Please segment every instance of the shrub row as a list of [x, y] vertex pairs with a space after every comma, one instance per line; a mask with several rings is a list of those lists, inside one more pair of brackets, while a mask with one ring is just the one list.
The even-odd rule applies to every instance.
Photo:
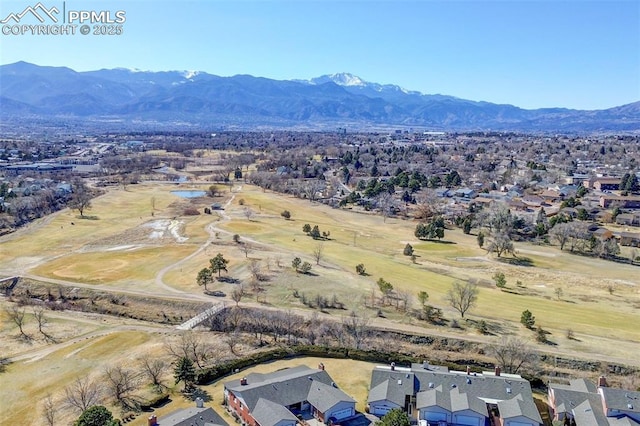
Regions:
[[409, 364], [422, 361], [405, 354], [394, 352], [384, 352], [372, 350], [364, 350], [349, 348], [342, 348], [322, 346], [304, 345], [295, 345], [287, 348], [280, 348], [255, 354], [242, 358], [211, 367], [200, 370], [197, 375], [196, 382], [201, 385], [208, 384], [235, 372], [252, 366], [270, 361], [285, 359], [290, 359], [300, 357], [309, 357], [330, 358], [383, 363], [387, 364], [393, 362], [400, 364]]

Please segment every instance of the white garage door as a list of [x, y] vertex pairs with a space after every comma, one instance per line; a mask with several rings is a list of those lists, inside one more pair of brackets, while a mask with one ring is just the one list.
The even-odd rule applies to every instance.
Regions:
[[470, 416], [457, 416], [456, 415], [455, 420], [456, 423], [461, 425], [476, 426], [480, 423], [479, 422], [478, 418]]
[[430, 422], [445, 421], [447, 420], [447, 415], [446, 413], [434, 412], [426, 412], [425, 415], [425, 419]]
[[342, 410], [336, 411], [331, 414], [331, 417], [334, 417], [339, 420], [342, 419], [349, 417], [353, 414], [353, 410], [352, 408], [348, 408]]
[[380, 406], [374, 406], [373, 410], [373, 414], [377, 416], [382, 416], [387, 414], [391, 409], [390, 407]]

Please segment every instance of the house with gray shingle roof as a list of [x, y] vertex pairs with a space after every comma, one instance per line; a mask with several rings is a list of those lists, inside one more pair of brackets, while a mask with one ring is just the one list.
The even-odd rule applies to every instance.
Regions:
[[276, 403], [262, 398], [260, 398], [256, 404], [252, 412], [252, 415], [258, 424], [262, 425], [287, 426], [295, 426], [298, 420], [294, 414], [282, 405]]
[[443, 390], [442, 385], [436, 388], [419, 392], [416, 394], [416, 409], [423, 411], [419, 416], [420, 417], [433, 421], [445, 421], [450, 422], [452, 421], [451, 410], [451, 403], [450, 392]]
[[491, 419], [503, 426], [540, 426], [542, 420], [533, 400], [529, 382], [518, 375], [510, 374], [502, 374], [498, 368], [494, 372], [472, 373], [468, 368], [466, 372], [450, 371], [447, 367], [425, 364], [413, 364], [409, 367], [385, 366], [377, 366], [372, 372], [371, 386], [368, 401], [369, 412], [381, 417], [394, 408], [400, 408], [422, 424], [433, 425], [458, 425], [483, 426], [490, 423]]
[[204, 407], [202, 398], [197, 398], [195, 406], [175, 411], [166, 416], [158, 420], [154, 414], [148, 418], [148, 425], [153, 426], [228, 426], [228, 423], [217, 413], [210, 407]]
[[379, 416], [384, 414], [393, 409], [399, 408], [409, 412], [411, 408], [410, 401], [411, 396], [415, 393], [415, 378], [413, 373], [410, 368], [396, 367], [394, 365], [385, 367], [377, 367], [373, 370], [368, 401], [371, 413]]
[[224, 383], [224, 401], [227, 408], [241, 423], [252, 426], [286, 426], [295, 425], [299, 417], [311, 416], [325, 423], [335, 422], [355, 416], [355, 400], [338, 388], [324, 368], [322, 363], [317, 370], [304, 366], [299, 366], [281, 370], [268, 374], [252, 373], [241, 379]]
[[549, 383], [548, 390], [548, 397], [551, 414], [554, 420], [572, 419], [577, 426], [588, 426], [592, 425], [605, 426], [640, 426], [640, 392], [608, 387], [604, 377], [600, 377], [598, 385], [588, 380], [583, 379], [571, 380], [568, 385], [553, 383]]
[[499, 401], [497, 404], [499, 415], [505, 425], [533, 424], [540, 421], [540, 414], [536, 408], [535, 403], [533, 404], [526, 403], [522, 395], [518, 394], [516, 397], [508, 400]]
[[605, 414], [609, 418], [613, 417], [618, 418], [626, 417], [633, 420], [638, 424], [640, 424], [640, 392], [621, 389], [617, 389], [608, 387], [599, 387], [597, 391], [601, 397]]

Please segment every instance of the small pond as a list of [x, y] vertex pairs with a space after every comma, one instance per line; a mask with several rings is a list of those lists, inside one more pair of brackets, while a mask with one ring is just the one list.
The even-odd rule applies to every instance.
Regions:
[[206, 195], [206, 192], [201, 190], [174, 190], [170, 192], [180, 197], [185, 198], [192, 198], [201, 197]]

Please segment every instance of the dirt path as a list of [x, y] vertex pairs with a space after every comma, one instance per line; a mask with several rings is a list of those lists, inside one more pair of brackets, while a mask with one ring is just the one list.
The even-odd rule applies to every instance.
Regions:
[[[181, 294], [185, 295], [189, 293], [174, 288], [168, 285], [164, 281], [164, 277], [167, 272], [181, 265], [206, 250], [208, 246], [216, 240], [216, 232], [222, 232], [226, 234], [231, 234], [227, 231], [225, 231], [213, 225], [216, 222], [206, 225], [205, 229], [209, 235], [209, 237], [206, 242], [201, 245], [196, 251], [182, 259], [161, 269], [157, 274], [155, 278], [155, 284], [159, 287], [172, 293]], [[220, 212], [220, 216], [223, 221], [230, 221], [231, 219], [224, 211], [233, 201], [235, 197], [235, 192], [225, 204], [223, 208]], [[241, 185], [237, 190], [241, 190]]]
[[[66, 341], [59, 343], [55, 343], [48, 346], [24, 352], [20, 354], [8, 358], [8, 361], [13, 363], [18, 362], [34, 362], [61, 350], [85, 340], [104, 336], [118, 332], [129, 331], [140, 331], [150, 333], [164, 333], [171, 332], [176, 333], [175, 326], [149, 325], [124, 324], [122, 325], [116, 325], [110, 328], [95, 330], [78, 336]], [[83, 347], [67, 355], [69, 357], [83, 349]]]
[[[154, 280], [157, 292], [154, 297], [176, 300], [193, 301], [213, 303], [212, 297], [203, 294], [191, 293], [170, 286], [164, 280], [165, 275], [171, 270], [182, 265], [204, 251], [217, 239], [216, 232], [231, 236], [232, 232], [220, 228], [221, 225], [233, 220], [225, 210], [219, 210], [220, 221], [207, 224], [205, 229], [209, 235], [206, 241], [192, 253], [176, 262], [165, 266], [157, 273]], [[64, 342], [22, 353], [11, 359], [16, 361], [39, 359], [83, 340], [116, 332], [129, 330], [136, 331], [160, 332], [175, 331], [175, 327], [150, 323], [146, 324], [109, 324], [106, 328], [93, 331]], [[426, 328], [421, 325], [398, 322], [387, 319], [374, 317], [370, 319], [370, 324], [377, 328], [414, 334], [464, 340], [484, 344], [488, 343], [487, 337], [478, 335], [453, 333], [440, 328]], [[149, 290], [142, 291], [49, 278], [25, 273], [24, 271], [11, 271], [14, 274], [40, 281], [74, 287], [79, 287], [108, 292], [115, 292], [149, 298]], [[617, 358], [594, 353], [584, 354], [580, 352], [556, 347], [548, 349], [536, 347], [539, 352], [562, 357], [593, 360], [640, 366], [640, 359]], [[462, 265], [457, 266], [431, 262], [425, 259], [419, 265], [425, 269], [432, 269], [449, 276], [468, 276], [469, 270]], [[66, 210], [62, 210], [12, 234], [0, 238], [0, 243], [9, 239], [44, 227]], [[460, 264], [471, 261], [486, 262], [491, 265], [495, 261], [490, 258], [471, 258], [455, 258]], [[318, 312], [300, 308], [292, 308], [291, 311], [307, 319]], [[244, 241], [270, 249], [274, 246], [248, 237], [242, 237]], [[242, 185], [238, 185], [230, 198], [224, 205], [224, 209], [228, 209], [238, 193], [242, 192]], [[275, 310], [280, 309], [249, 301], [242, 301], [243, 306], [256, 307]], [[321, 317], [332, 318], [339, 321], [345, 313], [320, 314]], [[603, 338], [603, 348], [616, 343], [616, 339], [612, 337], [608, 339]], [[520, 252], [545, 256], [549, 254], [524, 249]], [[48, 259], [42, 258], [34, 262], [35, 265], [48, 261]], [[82, 322], [93, 322], [88, 318], [83, 318]], [[288, 251], [277, 247], [279, 251]]]

